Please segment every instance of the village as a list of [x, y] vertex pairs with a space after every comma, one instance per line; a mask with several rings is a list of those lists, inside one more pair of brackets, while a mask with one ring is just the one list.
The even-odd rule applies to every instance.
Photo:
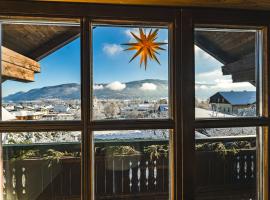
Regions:
[[[80, 100], [71, 100], [49, 99], [47, 100], [42, 100], [19, 102], [15, 102], [3, 103], [2, 112], [2, 121], [19, 120], [80, 120], [81, 112]], [[127, 99], [128, 100], [110, 99], [100, 99], [94, 98], [93, 105], [93, 115], [94, 119], [115, 119], [148, 118], [168, 118], [168, 98], [162, 98], [158, 100], [147, 100], [137, 99], [133, 100]]]
[[[2, 106], [2, 121], [19, 120], [80, 120], [81, 114], [81, 103], [79, 99], [72, 100], [50, 99], [39, 99], [41, 100], [16, 102], [4, 102]], [[169, 109], [168, 98], [150, 99], [150, 100], [142, 98], [132, 99], [99, 99], [95, 97], [93, 99], [93, 119], [97, 120], [104, 119], [164, 119], [169, 117]], [[256, 91], [228, 91], [226, 92], [218, 92], [210, 96], [208, 100], [202, 101], [195, 99], [195, 108], [196, 118], [230, 117], [245, 116], [250, 116], [248, 117], [256, 116]]]

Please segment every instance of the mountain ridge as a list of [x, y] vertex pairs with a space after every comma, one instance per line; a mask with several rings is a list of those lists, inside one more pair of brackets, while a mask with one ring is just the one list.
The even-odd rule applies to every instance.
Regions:
[[[115, 90], [108, 86], [112, 83], [99, 83], [94, 85], [100, 88], [94, 90], [94, 94], [97, 98], [106, 99], [121, 99], [142, 98], [146, 98], [150, 99], [166, 97], [168, 96], [168, 80], [152, 79], [146, 79], [142, 80], [137, 80], [123, 83], [117, 82], [124, 88], [120, 90], [116, 89]], [[51, 86], [47, 86], [40, 88], [35, 88], [25, 92], [21, 91], [7, 96], [3, 98], [3, 102], [18, 102], [39, 100], [46, 99], [54, 99], [71, 100], [80, 99], [81, 88], [79, 83], [66, 83], [58, 85]], [[142, 87], [146, 85], [148, 87]]]

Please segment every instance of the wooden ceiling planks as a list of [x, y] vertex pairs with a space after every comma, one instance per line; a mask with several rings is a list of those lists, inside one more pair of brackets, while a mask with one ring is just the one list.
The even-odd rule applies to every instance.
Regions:
[[221, 62], [225, 64], [235, 61], [250, 53], [255, 51], [255, 36], [254, 32], [240, 32], [220, 31], [195, 31], [195, 42], [200, 48], [204, 49]]
[[80, 29], [75, 26], [45, 25], [21, 24], [3, 24], [3, 32], [2, 45], [10, 49], [37, 61], [38, 61], [45, 57], [56, 50], [60, 48], [69, 42], [79, 37]]

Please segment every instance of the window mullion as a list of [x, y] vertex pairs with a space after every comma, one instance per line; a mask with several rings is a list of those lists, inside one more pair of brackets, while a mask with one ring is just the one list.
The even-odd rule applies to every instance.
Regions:
[[[174, 127], [174, 121], [170, 119], [163, 119], [161, 120], [115, 120], [111, 120], [93, 121], [91, 122], [90, 127], [94, 130], [127, 130], [150, 129], [173, 129]], [[121, 126], [118, 125], [122, 124], [121, 125]]]
[[[195, 157], [195, 142], [193, 133], [194, 129], [195, 110], [193, 109], [194, 105], [194, 91], [195, 83], [194, 78], [195, 78], [193, 54], [193, 48], [194, 50], [193, 41], [193, 28], [191, 14], [187, 11], [182, 11], [181, 20], [181, 77], [181, 118], [181, 130], [182, 142], [181, 140], [182, 148], [182, 185], [183, 183], [182, 190], [182, 199], [194, 199], [194, 189], [195, 167], [193, 161], [193, 159], [190, 159]], [[180, 126], [179, 124], [176, 126]]]
[[253, 118], [239, 118], [215, 119], [199, 119], [195, 120], [194, 125], [195, 128], [216, 128], [235, 127], [242, 127], [261, 126], [266, 126], [270, 124], [270, 122], [268, 118], [261, 117], [259, 118], [254, 117], [256, 118], [251, 117]]
[[81, 32], [82, 36], [81, 43], [81, 60], [82, 58], [81, 81], [82, 84], [81, 89], [82, 111], [83, 132], [82, 135], [82, 175], [81, 173], [82, 179], [82, 199], [87, 200], [93, 199], [93, 184], [91, 184], [93, 175], [92, 164], [93, 164], [92, 159], [92, 134], [89, 130], [90, 116], [91, 101], [90, 103], [91, 95], [90, 79], [91, 69], [90, 70], [91, 62], [91, 35], [90, 20], [87, 18], [83, 18], [81, 22]]

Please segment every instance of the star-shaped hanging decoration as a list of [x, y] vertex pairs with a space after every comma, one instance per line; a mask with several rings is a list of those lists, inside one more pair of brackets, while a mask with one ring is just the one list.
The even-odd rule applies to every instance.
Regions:
[[155, 29], [152, 33], [152, 28], [147, 35], [142, 28], [139, 28], [139, 36], [136, 35], [132, 32], [130, 32], [133, 37], [135, 38], [136, 42], [134, 43], [126, 43], [121, 45], [126, 45], [131, 47], [128, 48], [124, 50], [135, 50], [137, 51], [130, 60], [129, 62], [130, 62], [140, 55], [140, 67], [144, 62], [145, 69], [146, 71], [147, 66], [148, 58], [151, 60], [155, 60], [156, 62], [160, 64], [160, 62], [158, 59], [156, 54], [159, 54], [158, 50], [166, 50], [160, 46], [168, 44], [164, 42], [156, 42], [157, 37], [159, 29]]

